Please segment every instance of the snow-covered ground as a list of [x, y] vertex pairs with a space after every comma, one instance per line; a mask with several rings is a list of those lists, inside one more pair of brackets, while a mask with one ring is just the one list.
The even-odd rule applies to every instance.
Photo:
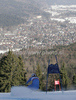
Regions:
[[40, 91], [33, 91], [28, 89], [28, 88], [21, 86], [20, 87], [16, 87], [12, 88], [10, 93], [0, 93], [0, 100], [76, 100], [76, 90], [66, 91], [62, 91], [64, 92], [60, 91], [46, 92], [48, 93]]
[[[65, 21], [68, 21], [69, 23], [76, 24], [76, 15], [75, 14], [76, 13], [76, 5], [51, 5], [50, 7], [47, 8], [47, 9], [44, 9], [44, 11], [50, 13], [52, 16], [51, 16], [51, 20], [58, 21], [58, 22], [65, 22]], [[67, 14], [68, 14], [68, 15]], [[67, 16], [66, 16], [67, 15]]]
[[[3, 54], [9, 51], [9, 49], [5, 50], [0, 50], [0, 54]], [[12, 49], [12, 51], [20, 51], [21, 49], [22, 48], [18, 49]]]

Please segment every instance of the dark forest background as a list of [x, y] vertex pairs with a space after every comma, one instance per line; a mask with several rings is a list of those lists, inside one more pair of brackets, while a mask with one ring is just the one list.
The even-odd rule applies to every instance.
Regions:
[[[71, 44], [67, 46], [56, 46], [51, 49], [47, 48], [47, 52], [48, 51], [47, 53], [45, 49], [39, 49], [39, 52], [41, 53], [35, 54], [31, 54], [25, 53], [26, 51], [26, 49], [24, 49], [18, 52], [13, 52], [10, 50], [9, 52], [2, 55], [1, 53], [0, 58], [0, 92], [9, 92], [11, 87], [14, 86], [25, 85], [26, 81], [28, 80], [32, 73], [36, 73], [39, 78], [40, 82], [40, 90], [41, 90], [45, 91], [46, 89], [46, 78], [48, 65], [48, 61], [50, 60], [50, 64], [55, 64], [56, 62], [55, 55], [57, 55], [58, 63], [60, 71], [61, 79], [62, 79], [63, 89], [65, 90], [72, 89], [76, 89], [76, 43], [72, 43], [74, 44]], [[57, 80], [59, 79], [59, 74], [50, 74], [48, 80], [48, 91], [53, 91], [54, 89], [54, 79]], [[36, 48], [30, 48], [29, 47], [28, 52], [30, 51], [30, 52]], [[57, 85], [57, 90], [59, 90], [59, 88]]]

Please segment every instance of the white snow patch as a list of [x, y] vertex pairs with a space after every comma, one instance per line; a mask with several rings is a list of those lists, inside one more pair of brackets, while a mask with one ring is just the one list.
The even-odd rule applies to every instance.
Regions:
[[76, 8], [76, 5], [53, 5], [50, 7], [54, 10], [61, 10], [59, 9], [64, 10], [65, 8], [65, 10], [69, 8], [69, 9]]
[[51, 18], [51, 20], [53, 20], [63, 22], [65, 21], [65, 19], [55, 18]]
[[[9, 51], [9, 49], [5, 50], [0, 50], [0, 54], [3, 54]], [[19, 51], [23, 48], [17, 49], [19, 48], [15, 49], [12, 49], [12, 51]]]
[[68, 18], [64, 18], [69, 21], [71, 21], [68, 23], [76, 23], [76, 17], [66, 17]]
[[69, 23], [71, 23], [76, 24], [76, 17], [67, 17], [63, 19], [59, 18], [51, 18], [51, 20], [62, 22], [69, 21]]

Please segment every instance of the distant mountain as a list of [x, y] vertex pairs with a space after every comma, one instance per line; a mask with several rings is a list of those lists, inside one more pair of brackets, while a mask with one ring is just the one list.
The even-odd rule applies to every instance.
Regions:
[[[43, 15], [43, 16], [47, 14], [39, 8], [41, 7], [41, 6], [45, 4], [45, 2], [43, 3], [44, 2], [41, 3], [39, 2], [40, 0], [39, 1], [37, 0], [38, 1], [34, 0], [0, 0], [0, 17], [1, 15], [0, 20], [0, 26], [5, 27], [5, 26], [16, 25], [24, 22], [24, 18], [26, 21], [27, 18], [32, 17], [35, 15]], [[44, 1], [42, 0], [40, 1]], [[13, 19], [13, 23], [12, 21]]]
[[[76, 4], [76, 0], [30, 0], [28, 1], [28, 0], [15, 0], [15, 1], [20, 1], [25, 3], [25, 2], [31, 2], [39, 5], [44, 5], [44, 6], [47, 4], [49, 5], [54, 5], [54, 4], [57, 4], [57, 5], [75, 5]], [[44, 4], [45, 4], [45, 5]]]
[[[36, 15], [41, 15], [46, 16], [47, 15], [46, 12], [42, 11], [41, 8], [42, 7], [44, 7], [48, 5], [60, 4], [64, 5], [65, 4], [69, 5], [70, 4], [74, 5], [75, 3], [76, 5], [76, 0], [0, 0], [0, 26], [4, 26], [3, 27], [12, 25], [16, 25], [24, 22], [24, 20], [30, 17], [32, 17]], [[12, 21], [13, 19], [13, 23]]]
[[5, 14], [11, 14], [16, 15], [14, 14], [21, 16], [25, 15], [23, 16], [27, 15], [28, 17], [29, 13], [28, 15], [29, 11], [31, 14], [34, 13], [32, 14], [39, 13], [41, 12], [40, 7], [45, 6], [49, 4], [49, 5], [56, 4], [60, 4], [64, 5], [65, 4], [69, 4], [73, 5], [76, 4], [76, 0], [0, 0], [0, 14], [5, 13], [3, 14], [7, 13]]
[[76, 0], [45, 0], [46, 3], [50, 5], [55, 5], [53, 4], [62, 5], [76, 5]]

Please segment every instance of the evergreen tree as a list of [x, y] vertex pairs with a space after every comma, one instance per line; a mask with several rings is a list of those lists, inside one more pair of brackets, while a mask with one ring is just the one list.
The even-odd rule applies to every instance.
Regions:
[[67, 74], [67, 72], [65, 68], [65, 64], [63, 62], [63, 64], [60, 71], [62, 82], [63, 87], [64, 87], [66, 90], [69, 85], [69, 78]]
[[76, 89], [76, 74], [74, 74], [73, 78], [73, 82], [72, 82], [75, 89]]
[[36, 70], [36, 74], [39, 79], [40, 83], [39, 86], [40, 84], [40, 89], [43, 90], [44, 86], [43, 81], [43, 77], [42, 72], [40, 68], [40, 67], [39, 63]]
[[12, 86], [17, 86], [25, 83], [26, 79], [25, 81], [25, 72], [23, 63], [21, 57], [17, 57], [14, 53], [13, 55], [13, 52], [9, 50], [8, 54], [2, 57], [0, 61], [0, 92], [9, 92]]

